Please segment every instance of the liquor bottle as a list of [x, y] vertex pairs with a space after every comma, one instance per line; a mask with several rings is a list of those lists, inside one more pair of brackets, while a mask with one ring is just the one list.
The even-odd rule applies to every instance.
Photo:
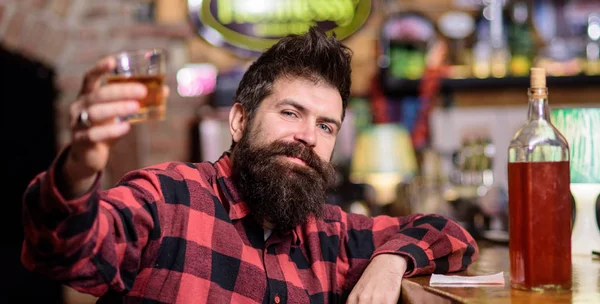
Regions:
[[508, 27], [508, 42], [511, 54], [510, 65], [510, 71], [512, 76], [526, 76], [531, 66], [534, 59], [535, 46], [535, 42], [531, 27], [528, 21], [529, 19], [529, 9], [527, 1], [516, 1], [511, 6], [511, 22]]
[[528, 290], [571, 289], [571, 217], [569, 155], [569, 147], [565, 138], [551, 122], [545, 70], [540, 68], [530, 68], [530, 79], [528, 113], [528, 119], [515, 134], [509, 146], [508, 153], [509, 231], [509, 244], [511, 287]]

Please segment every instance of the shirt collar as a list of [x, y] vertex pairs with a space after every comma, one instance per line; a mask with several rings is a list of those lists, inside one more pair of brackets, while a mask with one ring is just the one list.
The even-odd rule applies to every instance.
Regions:
[[231, 220], [238, 220], [247, 216], [250, 212], [249, 208], [246, 202], [242, 200], [238, 191], [232, 179], [232, 163], [229, 152], [225, 152], [214, 164], [217, 174], [217, 182], [221, 191], [224, 196], [223, 202], [226, 208], [228, 207], [228, 214]]

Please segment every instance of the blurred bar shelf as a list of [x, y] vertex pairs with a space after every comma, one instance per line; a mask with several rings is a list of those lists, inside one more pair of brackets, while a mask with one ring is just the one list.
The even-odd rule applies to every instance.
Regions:
[[[470, 90], [492, 90], [515, 89], [526, 90], [529, 86], [529, 76], [523, 77], [486, 78], [442, 79], [441, 92], [447, 92]], [[600, 76], [596, 75], [593, 76], [581, 75], [575, 76], [551, 76], [547, 77], [547, 84], [550, 90], [565, 87], [600, 87]], [[420, 82], [420, 80], [409, 80], [393, 79], [386, 77], [382, 74], [384, 93], [389, 96], [403, 96], [417, 93]]]
[[[451, 89], [457, 90], [470, 89], [476, 89], [480, 88], [487, 89], [514, 87], [528, 89], [530, 80], [528, 76], [523, 77], [488, 78], [482, 79], [445, 79], [443, 82], [443, 86], [447, 86]], [[589, 86], [593, 85], [600, 86], [600, 76], [548, 76], [546, 79], [548, 88], [570, 86]]]
[[[436, 104], [445, 108], [450, 107], [511, 106], [527, 104], [527, 90], [529, 86], [529, 77], [520, 77], [488, 78], [482, 79], [476, 78], [454, 79], [442, 79], [440, 90]], [[547, 76], [547, 85], [549, 89], [550, 99], [553, 106], [571, 105], [600, 107], [600, 76], [579, 75], [575, 76]], [[400, 101], [405, 97], [412, 96], [417, 96], [421, 80], [394, 79], [386, 76], [386, 70], [380, 70], [380, 76], [383, 93], [391, 100]]]

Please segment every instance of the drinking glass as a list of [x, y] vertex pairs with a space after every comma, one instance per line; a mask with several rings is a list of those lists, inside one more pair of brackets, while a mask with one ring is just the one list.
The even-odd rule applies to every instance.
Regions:
[[106, 78], [107, 83], [121, 83], [136, 82], [145, 85], [147, 89], [147, 95], [142, 99], [138, 100], [141, 109], [136, 113], [123, 119], [131, 123], [136, 123], [148, 120], [164, 120], [166, 113], [166, 99], [163, 93], [163, 86], [166, 70], [166, 54], [164, 49], [152, 48], [154, 49], [141, 49], [121, 52], [113, 55], [117, 62], [117, 66]]

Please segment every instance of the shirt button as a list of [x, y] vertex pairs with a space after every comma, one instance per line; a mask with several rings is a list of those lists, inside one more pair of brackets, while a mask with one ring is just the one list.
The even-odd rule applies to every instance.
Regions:
[[281, 303], [280, 302], [280, 298], [277, 294], [274, 298], [274, 302], [277, 304]]

